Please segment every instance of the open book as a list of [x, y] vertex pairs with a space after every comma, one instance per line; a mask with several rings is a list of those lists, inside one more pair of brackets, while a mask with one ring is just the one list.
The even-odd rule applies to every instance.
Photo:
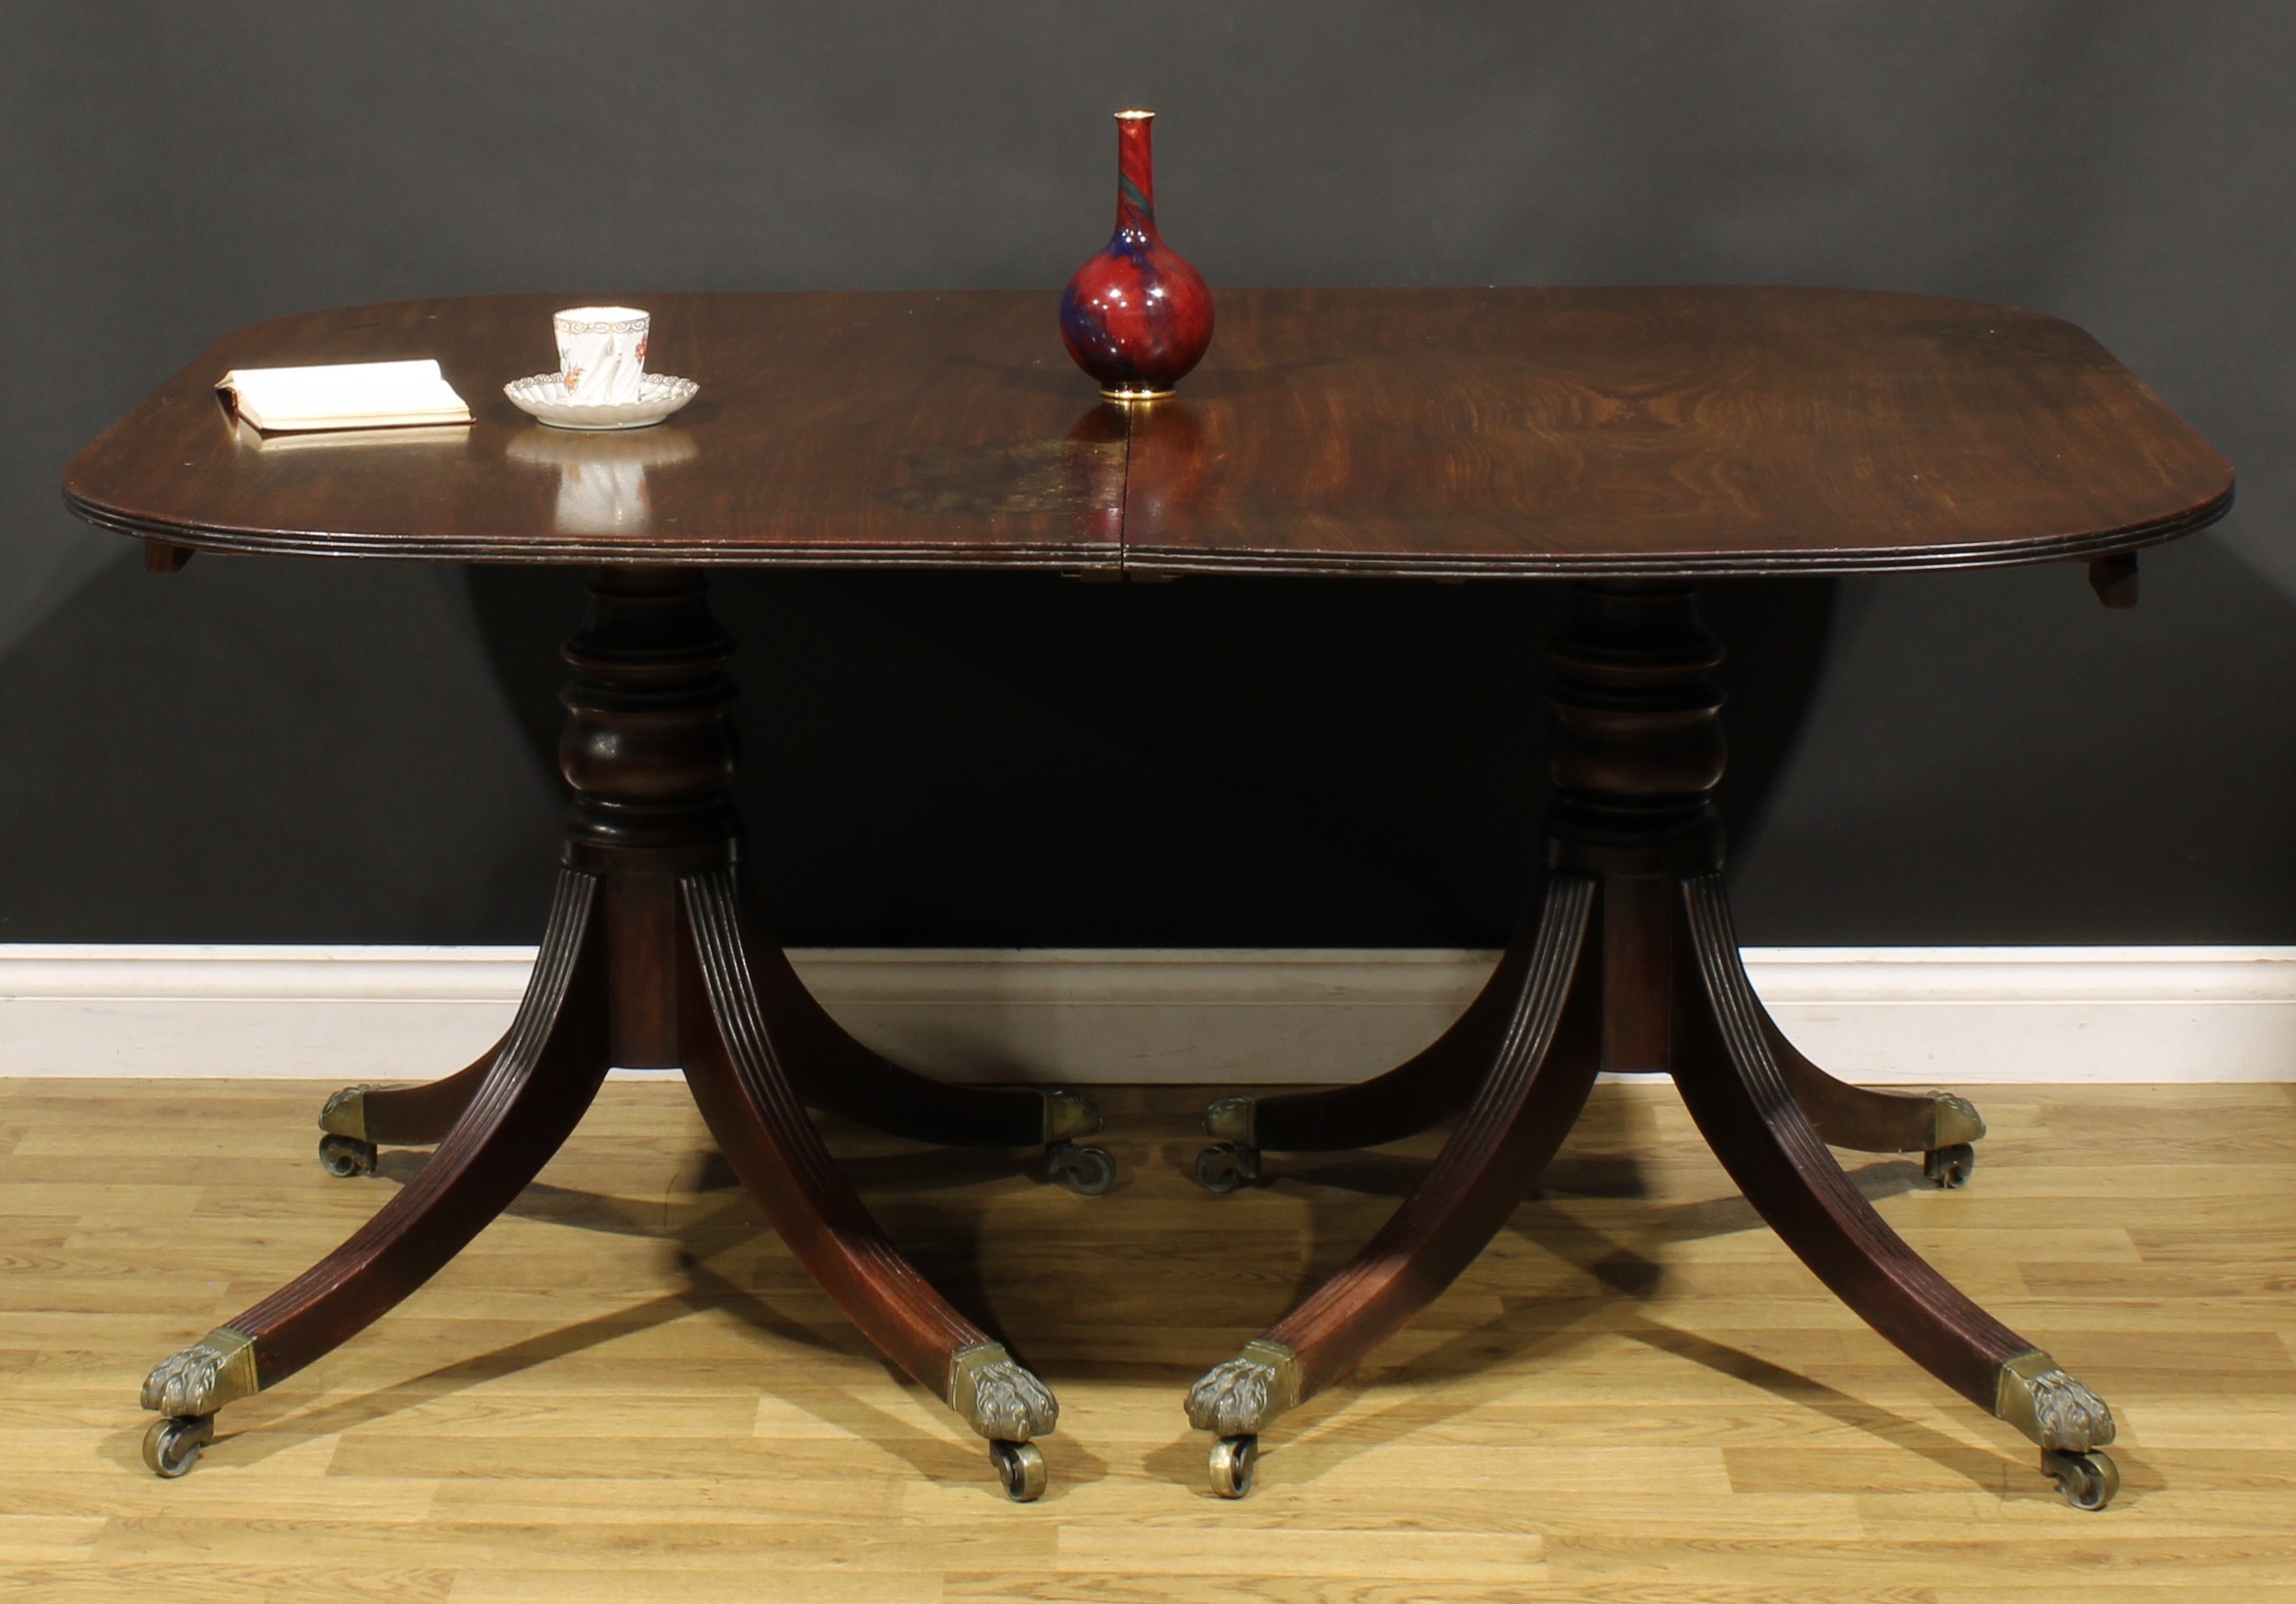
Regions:
[[470, 423], [474, 417], [465, 401], [445, 379], [436, 359], [232, 370], [217, 386], [240, 417], [264, 432], [310, 431]]

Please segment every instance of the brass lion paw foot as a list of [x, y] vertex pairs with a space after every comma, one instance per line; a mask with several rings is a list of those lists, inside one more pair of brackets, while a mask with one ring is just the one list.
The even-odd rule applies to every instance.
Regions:
[[2108, 1406], [2088, 1386], [2068, 1374], [2046, 1353], [2036, 1350], [2014, 1357], [2002, 1365], [1996, 1406], [1997, 1416], [2016, 1426], [2043, 1449], [2042, 1468], [2070, 1504], [2084, 1510], [2102, 1510], [2119, 1489], [2118, 1466], [2099, 1450], [2115, 1440], [2117, 1427]]
[[1187, 1398], [1187, 1413], [1193, 1427], [1226, 1437], [1255, 1434], [1299, 1400], [1298, 1356], [1283, 1345], [1255, 1338], [1238, 1357], [1217, 1365], [1194, 1384]]
[[160, 1476], [172, 1479], [188, 1473], [214, 1436], [213, 1414], [224, 1405], [260, 1390], [253, 1339], [225, 1327], [162, 1361], [148, 1376], [141, 1390], [141, 1406], [164, 1417], [150, 1425], [142, 1442], [142, 1456], [147, 1466]]
[[154, 1368], [143, 1384], [141, 1396], [141, 1407], [172, 1417], [209, 1416], [224, 1405], [260, 1391], [253, 1339], [225, 1327], [209, 1333], [198, 1342], [169, 1357]]
[[1194, 1384], [1186, 1407], [1192, 1427], [1219, 1436], [1210, 1454], [1210, 1476], [1213, 1493], [1224, 1498], [1242, 1498], [1251, 1488], [1259, 1451], [1258, 1434], [1268, 1424], [1300, 1400], [1301, 1383], [1297, 1354], [1280, 1343], [1255, 1338], [1238, 1357], [1217, 1365]]
[[1000, 1343], [982, 1343], [961, 1350], [952, 1358], [947, 1403], [980, 1435], [994, 1441], [1023, 1441], [1053, 1431], [1060, 1413], [1054, 1396], [1041, 1380], [1012, 1359]]
[[317, 1121], [323, 1134], [318, 1147], [321, 1162], [329, 1174], [343, 1178], [374, 1173], [377, 1164], [377, 1144], [367, 1139], [365, 1113], [365, 1096], [377, 1089], [366, 1084], [341, 1089], [329, 1096]]
[[1037, 1376], [1010, 1358], [1003, 1345], [992, 1341], [960, 1350], [951, 1359], [947, 1400], [951, 1407], [989, 1443], [990, 1462], [1007, 1497], [1018, 1502], [1032, 1502], [1042, 1496], [1048, 1484], [1048, 1471], [1041, 1451], [1029, 1440], [1053, 1431], [1059, 1413], [1056, 1398]]

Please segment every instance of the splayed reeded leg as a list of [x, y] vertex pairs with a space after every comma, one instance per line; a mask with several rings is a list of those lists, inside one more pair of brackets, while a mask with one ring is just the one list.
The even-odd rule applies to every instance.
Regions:
[[1345, 1267], [1294, 1311], [1197, 1382], [1187, 1403], [1191, 1425], [1220, 1436], [1211, 1459], [1214, 1490], [1234, 1497], [1248, 1490], [1261, 1431], [1277, 1417], [1352, 1372], [1367, 1354], [1421, 1312], [1472, 1261], [1532, 1187], [1579, 1114], [1596, 1073], [1593, 996], [1572, 987], [1594, 898], [1593, 880], [1560, 873], [1550, 878], [1542, 916], [1483, 1085], [1426, 1176], [1392, 1217]]
[[404, 1086], [353, 1085], [329, 1096], [317, 1121], [323, 1135], [318, 1147], [321, 1164], [330, 1173], [343, 1178], [374, 1173], [380, 1146], [431, 1147], [442, 1141], [478, 1092], [492, 1064], [508, 1043], [507, 1034], [466, 1068], [433, 1082]]
[[901, 1138], [950, 1146], [1043, 1148], [1050, 1173], [1072, 1190], [1089, 1196], [1107, 1192], [1116, 1175], [1106, 1149], [1082, 1144], [1103, 1127], [1100, 1113], [1090, 1097], [1063, 1089], [979, 1086], [945, 1082], [896, 1065], [858, 1041], [820, 1005], [788, 962], [744, 880], [740, 906], [743, 942], [759, 1008], [774, 1024], [787, 1073], [805, 1104]]
[[[1346, 1268], [1284, 1319], [1198, 1382], [1187, 1401], [1191, 1423], [1222, 1436], [1211, 1464], [1215, 1491], [1239, 1497], [1250, 1483], [1262, 1426], [1344, 1373], [1451, 1282], [1528, 1189], [1574, 1118], [1595, 1070], [1673, 1073], [1699, 1127], [1757, 1210], [1838, 1295], [1927, 1370], [2032, 1439], [2068, 1501], [2101, 1508], [2118, 1482], [2102, 1447], [2114, 1436], [2110, 1411], [2038, 1349], [1977, 1307], [1896, 1237], [1835, 1163], [1825, 1143], [1934, 1154], [1982, 1134], [1961, 1099], [1870, 1092], [1836, 1082], [1786, 1047], [1747, 981], [1729, 927], [1720, 875], [1723, 837], [1710, 798], [1724, 772], [1717, 645], [1700, 629], [1687, 583], [1588, 582], [1555, 654], [1564, 671], [1549, 695], [1557, 719], [1548, 748], [1557, 790], [1548, 826], [1549, 880], [1536, 938], [1510, 951], [1505, 1029], [1489, 1034], [1491, 991], [1435, 1049], [1357, 1094], [1266, 1101], [1225, 1116], [1249, 1122], [1233, 1134], [1275, 1146], [1266, 1121], [1275, 1108], [1352, 1113], [1404, 1106], [1407, 1083], [1445, 1102], [1466, 1058], [1480, 1052], [1476, 1097], [1419, 1190]], [[1367, 1116], [1352, 1133], [1378, 1140], [1396, 1131]], [[1580, 953], [1592, 906], [1596, 940]]]
[[547, 934], [517, 1020], [478, 1090], [423, 1170], [339, 1248], [285, 1287], [156, 1367], [142, 1387], [142, 1406], [166, 1417], [146, 1436], [146, 1463], [164, 1476], [189, 1469], [219, 1408], [289, 1376], [355, 1335], [420, 1286], [517, 1197], [579, 1122], [608, 1067], [602, 947], [593, 930], [598, 881], [571, 868], [562, 872]]
[[[1101, 1115], [1090, 1097], [1065, 1089], [975, 1086], [940, 1081], [887, 1060], [852, 1037], [813, 997], [771, 936], [752, 896], [744, 895], [744, 936], [761, 1006], [788, 1039], [788, 1070], [807, 1105], [906, 1139], [948, 1146], [1042, 1148], [1050, 1174], [1086, 1196], [1107, 1192], [1115, 1176], [1107, 1150], [1083, 1142], [1102, 1128]], [[439, 1142], [471, 1101], [502, 1045], [499, 1043], [467, 1068], [435, 1081], [406, 1086], [351, 1086], [330, 1096], [319, 1117], [321, 1163], [333, 1175], [347, 1177], [374, 1173], [380, 1147], [428, 1147]], [[627, 1067], [670, 1067], [670, 1055], [640, 1051], [617, 1054]]]
[[1762, 1015], [1741, 965], [1718, 875], [1703, 875], [1683, 883], [1687, 943], [1695, 955], [1704, 1006], [1685, 1009], [1690, 1025], [1674, 1077], [1698, 1126], [1745, 1195], [1806, 1265], [1874, 1328], [1955, 1391], [2023, 1430], [2043, 1452], [2043, 1467], [2080, 1508], [2101, 1508], [2118, 1481], [2108, 1458], [2097, 1452], [2114, 1440], [2114, 1421], [2105, 1404], [2032, 1344], [1981, 1309], [1904, 1243], [1840, 1170], [1772, 1055]]
[[1775, 1065], [1800, 1107], [1827, 1146], [1867, 1153], [1921, 1153], [1926, 1178], [1941, 1190], [1964, 1186], [1975, 1166], [1975, 1144], [1986, 1135], [1985, 1123], [1969, 1099], [1947, 1091], [1904, 1092], [1866, 1088], [1845, 1082], [1826, 1072], [1795, 1049], [1765, 1010], [1760, 1022]]
[[1435, 1041], [1403, 1064], [1363, 1082], [1310, 1092], [1221, 1098], [1208, 1105], [1202, 1126], [1215, 1143], [1198, 1157], [1196, 1178], [1207, 1190], [1222, 1193], [1258, 1177], [1263, 1152], [1330, 1152], [1376, 1146], [1421, 1132], [1461, 1112], [1471, 1100], [1511, 1016], [1538, 933], [1536, 906], [1468, 1010]]
[[1010, 1496], [1026, 1501], [1044, 1489], [1043, 1461], [1030, 1440], [1052, 1432], [1059, 1411], [1049, 1389], [936, 1292], [894, 1248], [825, 1148], [782, 1064], [777, 1030], [760, 1010], [744, 949], [730, 866], [690, 875], [682, 886], [688, 940], [681, 948], [681, 1043], [692, 1090], [721, 1149], [799, 1261], [870, 1340], [917, 1381], [938, 1393], [991, 1446], [992, 1460]]

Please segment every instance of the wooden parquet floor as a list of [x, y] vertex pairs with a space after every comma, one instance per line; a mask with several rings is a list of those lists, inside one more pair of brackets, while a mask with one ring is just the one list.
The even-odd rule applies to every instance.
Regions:
[[1740, 1203], [1664, 1085], [1605, 1087], [1543, 1189], [1460, 1283], [1365, 1373], [1279, 1425], [1247, 1502], [1215, 1501], [1179, 1405], [1185, 1387], [1361, 1242], [1417, 1169], [1408, 1155], [1294, 1161], [1264, 1191], [1213, 1199], [1185, 1178], [1196, 1095], [1169, 1090], [1107, 1097], [1123, 1180], [1104, 1199], [1076, 1199], [995, 1156], [930, 1152], [836, 1133], [859, 1182], [929, 1275], [1048, 1375], [1064, 1405], [1045, 1500], [1014, 1507], [995, 1490], [980, 1444], [864, 1349], [735, 1191], [676, 1084], [618, 1082], [539, 1184], [440, 1278], [349, 1348], [220, 1418], [223, 1435], [190, 1477], [164, 1484], [141, 1469], [136, 1388], [148, 1366], [320, 1256], [415, 1169], [402, 1153], [372, 1180], [331, 1180], [312, 1157], [320, 1087], [278, 1082], [0, 1081], [0, 1597], [38, 1599], [523, 1601], [1314, 1600], [1329, 1604], [1503, 1599], [2068, 1604], [2201, 1598], [2296, 1604], [2296, 1087], [1993, 1089], [1978, 1099], [1993, 1130], [1967, 1192], [1934, 1194], [1902, 1159], [1851, 1161], [1885, 1215], [1970, 1292], [2101, 1390], [2122, 1419], [2122, 1497], [2107, 1514], [2078, 1514], [2054, 1497], [2023, 1441], [1932, 1383], [1836, 1305]]

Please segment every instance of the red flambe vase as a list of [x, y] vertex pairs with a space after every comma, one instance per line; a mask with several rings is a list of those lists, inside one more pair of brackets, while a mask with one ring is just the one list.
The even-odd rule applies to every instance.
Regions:
[[1161, 239], [1154, 218], [1150, 110], [1117, 112], [1120, 161], [1116, 230], [1107, 246], [1079, 267], [1064, 292], [1060, 315], [1063, 338], [1071, 356], [1112, 401], [1149, 401], [1170, 393], [1177, 380], [1196, 366], [1210, 345], [1215, 322], [1211, 293], [1200, 274]]

